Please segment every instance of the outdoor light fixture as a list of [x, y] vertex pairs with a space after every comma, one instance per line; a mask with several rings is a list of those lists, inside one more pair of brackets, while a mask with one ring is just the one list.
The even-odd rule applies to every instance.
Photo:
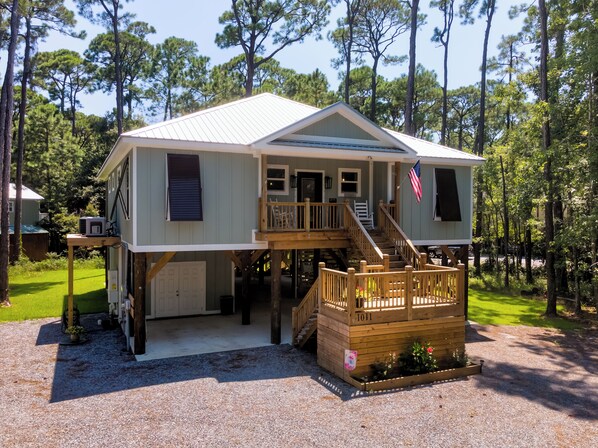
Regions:
[[295, 175], [291, 175], [290, 178], [290, 184], [291, 188], [297, 188], [297, 176]]
[[326, 176], [325, 179], [325, 189], [331, 189], [332, 187], [332, 177], [328, 176]]

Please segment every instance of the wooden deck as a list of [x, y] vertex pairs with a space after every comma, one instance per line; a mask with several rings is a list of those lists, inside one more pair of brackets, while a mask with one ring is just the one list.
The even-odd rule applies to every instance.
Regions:
[[[402, 272], [378, 272], [374, 270], [358, 273], [351, 269], [347, 272], [332, 270], [320, 265], [318, 294], [319, 304], [317, 327], [318, 341], [318, 364], [347, 381], [350, 376], [362, 376], [371, 373], [371, 364], [386, 357], [391, 353], [399, 354], [404, 351], [417, 339], [429, 342], [434, 347], [436, 359], [448, 361], [454, 352], [464, 350], [465, 325], [463, 291], [464, 285], [464, 266], [460, 265], [456, 268], [442, 268], [427, 264], [428, 269], [414, 271], [410, 265]], [[357, 368], [351, 372], [344, 369], [345, 350], [357, 350]]]

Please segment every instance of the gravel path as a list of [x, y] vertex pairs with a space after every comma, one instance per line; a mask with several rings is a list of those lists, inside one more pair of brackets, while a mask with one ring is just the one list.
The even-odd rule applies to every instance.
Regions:
[[488, 446], [555, 447], [590, 447], [598, 445], [598, 341], [597, 332], [565, 337], [557, 331], [523, 327], [469, 327], [467, 349], [472, 358], [485, 359], [484, 374], [460, 380], [376, 394], [363, 394], [318, 368], [313, 355], [286, 345], [157, 361], [137, 362], [123, 350], [124, 339], [119, 330], [102, 330], [94, 324], [99, 316], [87, 316], [83, 324], [91, 330], [89, 343], [78, 346], [60, 346], [59, 322], [51, 319], [0, 324], [0, 446], [89, 447], [167, 446], [360, 447], [432, 446], [437, 447]]

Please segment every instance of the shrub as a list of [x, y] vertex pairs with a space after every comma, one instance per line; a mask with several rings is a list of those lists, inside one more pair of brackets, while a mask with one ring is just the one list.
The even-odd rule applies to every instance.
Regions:
[[432, 372], [438, 369], [437, 362], [433, 355], [433, 348], [429, 342], [425, 342], [415, 341], [407, 352], [401, 354], [399, 358], [399, 368], [402, 373], [411, 375]]

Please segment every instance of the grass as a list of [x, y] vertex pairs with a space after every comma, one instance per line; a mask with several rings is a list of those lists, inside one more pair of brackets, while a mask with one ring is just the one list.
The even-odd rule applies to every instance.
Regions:
[[[12, 306], [0, 308], [0, 322], [15, 321], [48, 317], [59, 317], [67, 306], [68, 290], [67, 280], [68, 276], [67, 270], [59, 265], [59, 269], [47, 270], [37, 270], [23, 269], [17, 266], [9, 272], [10, 298]], [[108, 308], [105, 287], [105, 271], [94, 263], [86, 262], [75, 265], [74, 276], [74, 303], [82, 314], [86, 313], [105, 312]]]
[[[560, 317], [554, 318], [547, 318], [542, 315], [546, 308], [546, 301], [514, 295], [505, 292], [474, 288], [469, 288], [468, 319], [483, 325], [509, 325], [514, 326], [518, 325], [553, 328], [563, 330], [581, 329], [583, 325]], [[562, 312], [564, 307], [559, 306], [557, 311]]]

